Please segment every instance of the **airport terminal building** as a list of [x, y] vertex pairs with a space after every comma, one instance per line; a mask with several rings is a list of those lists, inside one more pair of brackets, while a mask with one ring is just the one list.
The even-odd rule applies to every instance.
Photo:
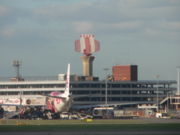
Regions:
[[[132, 65], [118, 66], [114, 66], [112, 71], [112, 75], [108, 77], [104, 80], [99, 80], [99, 77], [89, 76], [81, 76], [71, 75], [70, 88], [70, 92], [72, 93], [73, 101], [72, 108], [81, 108], [82, 106], [103, 105], [112, 104], [118, 106], [131, 104], [138, 105], [146, 104], [147, 105], [155, 105], [159, 104], [162, 100], [166, 98], [174, 95], [176, 90], [176, 81], [158, 80], [151, 81], [145, 80], [147, 81], [142, 81], [138, 80], [138, 74], [136, 65]], [[30, 78], [32, 79], [25, 78], [21, 79], [17, 78], [10, 78], [6, 80], [0, 79], [0, 104], [20, 104], [20, 98], [22, 101], [22, 105], [30, 105], [34, 106], [39, 105], [43, 105], [42, 106], [46, 104], [46, 96], [43, 96], [55, 91], [64, 93], [65, 88], [66, 78], [66, 74], [60, 74], [56, 77], [52, 78]]]
[[[73, 107], [79, 107], [83, 105], [87, 105], [110, 104], [122, 104], [126, 103], [147, 104], [156, 104], [158, 98], [159, 102], [166, 97], [172, 95], [176, 89], [173, 84], [176, 84], [176, 81], [100, 81], [98, 80], [94, 81], [85, 81], [71, 81], [70, 86], [70, 91], [73, 97]], [[23, 100], [32, 100], [32, 105], [41, 105], [41, 100], [44, 104], [43, 94], [48, 94], [53, 91], [58, 91], [63, 92], [65, 87], [65, 81], [57, 80], [39, 80], [37, 81], [26, 80], [22, 81], [0, 81], [0, 103], [5, 102], [12, 102], [10, 103], [17, 102], [18, 105], [18, 100], [21, 92]], [[23, 101], [24, 105], [28, 101]]]
[[166, 97], [169, 96], [173, 95], [173, 94], [176, 89], [177, 88], [173, 87], [176, 82], [177, 81], [133, 81], [135, 82], [129, 81], [118, 82], [106, 81], [79, 81], [77, 82], [71, 82], [71, 91], [74, 97], [75, 97], [74, 100], [73, 104], [76, 106], [85, 105], [106, 104], [122, 104], [127, 103], [148, 104], [156, 104], [158, 99], [158, 103], [159, 102]]

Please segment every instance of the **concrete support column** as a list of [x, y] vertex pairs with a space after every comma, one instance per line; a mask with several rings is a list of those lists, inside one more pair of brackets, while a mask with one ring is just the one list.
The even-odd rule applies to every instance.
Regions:
[[83, 76], [93, 76], [93, 60], [96, 58], [93, 56], [81, 56], [82, 63], [83, 69]]

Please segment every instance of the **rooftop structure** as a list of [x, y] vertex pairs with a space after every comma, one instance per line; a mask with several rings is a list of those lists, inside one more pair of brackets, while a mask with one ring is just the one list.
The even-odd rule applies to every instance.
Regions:
[[116, 81], [137, 81], [138, 79], [138, 69], [137, 65], [117, 65], [112, 67], [113, 80]]

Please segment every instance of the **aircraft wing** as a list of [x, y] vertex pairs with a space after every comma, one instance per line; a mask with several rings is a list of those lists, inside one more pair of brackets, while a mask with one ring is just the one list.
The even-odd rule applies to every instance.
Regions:
[[89, 108], [102, 107], [115, 107], [123, 105], [129, 105], [142, 104], [138, 102], [126, 102], [128, 103], [124, 103], [110, 104], [104, 104], [90, 105], [80, 105], [76, 107], [73, 108], [76, 108], [81, 109], [85, 108]]

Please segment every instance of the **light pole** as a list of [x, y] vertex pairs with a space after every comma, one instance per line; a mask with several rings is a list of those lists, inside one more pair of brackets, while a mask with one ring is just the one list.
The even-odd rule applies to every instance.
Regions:
[[157, 87], [156, 94], [157, 98], [156, 96], [157, 104], [157, 112], [159, 112], [159, 91], [158, 87], [160, 86], [158, 86], [159, 82], [158, 84], [159, 75], [156, 75], [157, 81]]
[[167, 91], [167, 105], [166, 112], [169, 112], [169, 95]]
[[180, 81], [179, 83], [180, 79], [180, 66], [178, 66], [177, 69], [177, 95], [180, 95]]
[[[16, 81], [22, 81], [22, 79], [20, 75], [20, 71], [21, 61], [17, 60], [14, 60], [13, 63], [12, 63], [16, 70]], [[21, 111], [22, 107], [22, 98], [23, 92], [21, 88], [20, 87], [19, 94], [19, 102], [20, 100], [19, 107], [19, 111]], [[20, 118], [20, 113], [19, 115], [19, 120]]]
[[107, 89], [108, 85], [107, 82], [108, 84], [107, 80], [108, 82], [107, 77], [107, 70], [108, 72], [109, 68], [104, 68], [105, 74], [106, 72], [105, 81], [105, 105], [107, 105], [107, 98], [108, 94]]

